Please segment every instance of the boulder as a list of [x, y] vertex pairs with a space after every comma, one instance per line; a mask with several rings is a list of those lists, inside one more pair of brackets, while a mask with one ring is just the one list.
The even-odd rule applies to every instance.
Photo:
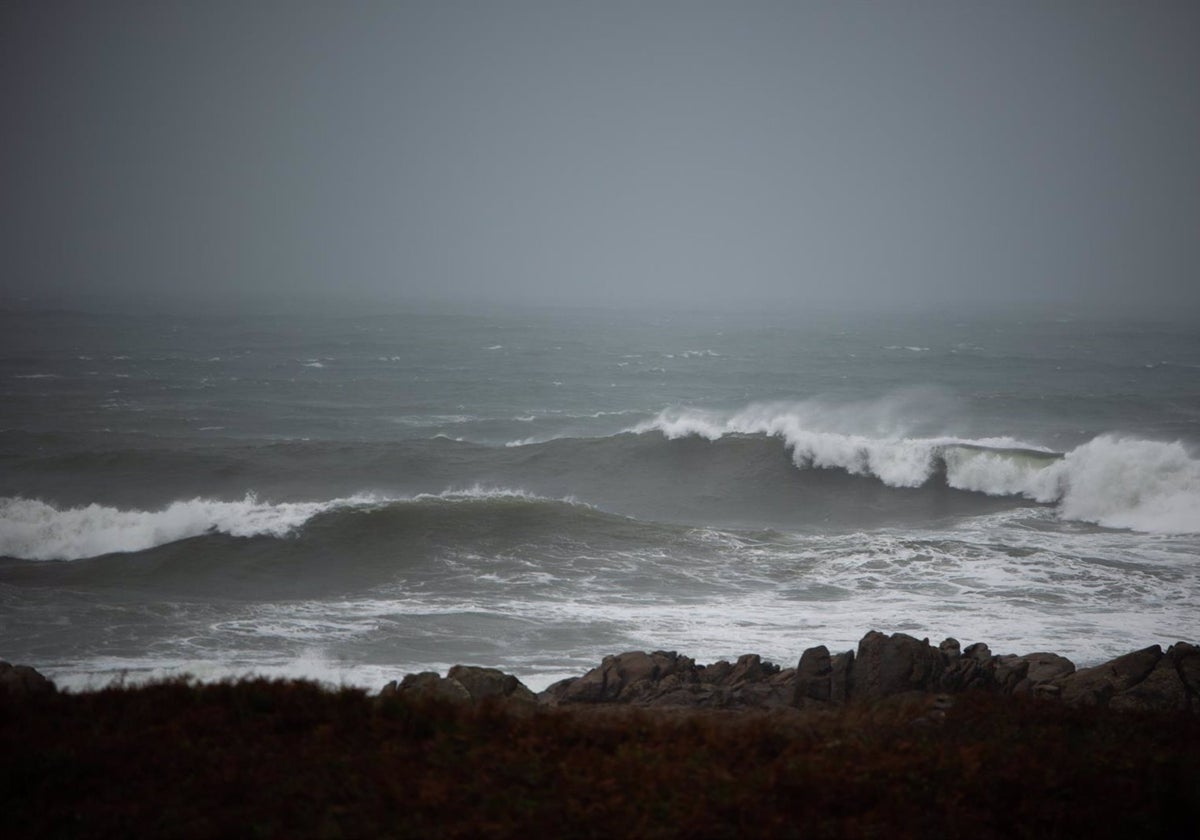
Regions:
[[1184, 686], [1189, 699], [1189, 707], [1195, 711], [1200, 711], [1200, 648], [1184, 642], [1178, 642], [1168, 650], [1167, 655], [1175, 665], [1178, 674]]
[[1109, 708], [1121, 710], [1156, 711], [1186, 711], [1189, 706], [1188, 692], [1170, 656], [1163, 656], [1145, 679], [1112, 697], [1108, 704]]
[[1026, 679], [1030, 663], [1021, 657], [1012, 654], [993, 657], [990, 664], [993, 669], [996, 687], [1001, 691], [1007, 694], [1012, 694], [1018, 686]]
[[1027, 663], [1025, 677], [1013, 689], [1014, 694], [1038, 694], [1047, 695], [1057, 693], [1040, 691], [1039, 687], [1070, 675], [1075, 672], [1075, 666], [1069, 659], [1053, 653], [1037, 652], [1017, 657]]
[[0, 661], [0, 696], [19, 697], [41, 696], [55, 693], [57, 689], [54, 683], [45, 677], [32, 667], [23, 665], [12, 665], [7, 662]]
[[680, 673], [682, 681], [695, 682], [695, 662], [674, 652], [658, 651], [648, 654], [639, 650], [606, 657], [599, 666], [575, 681], [550, 687], [559, 689], [551, 693], [550, 702], [558, 704], [616, 702], [632, 702], [652, 694], [656, 683], [668, 676]]
[[395, 695], [417, 699], [468, 705], [472, 700], [471, 693], [456, 679], [443, 678], [435, 672], [422, 672], [406, 675], [396, 687]]
[[948, 692], [981, 691], [993, 691], [996, 686], [994, 657], [984, 660], [965, 655], [949, 661], [939, 680], [941, 689]]
[[830, 701], [836, 704], [843, 705], [849, 700], [849, 683], [851, 671], [855, 660], [855, 651], [849, 650], [832, 656], [830, 662], [831, 667], [830, 680]]
[[823, 645], [804, 650], [796, 670], [796, 682], [794, 704], [800, 706], [806, 699], [827, 702], [831, 699], [832, 660], [827, 647]]
[[525, 703], [537, 703], [537, 697], [513, 675], [507, 674], [497, 669], [471, 666], [455, 665], [447, 672], [447, 678], [455, 680], [465, 688], [473, 701], [479, 702], [487, 698], [494, 698]]
[[986, 662], [992, 658], [992, 654], [987, 644], [980, 642], [971, 644], [962, 652], [962, 656], [967, 657], [982, 662]]
[[723, 685], [728, 684], [729, 678], [733, 671], [734, 666], [726, 660], [720, 660], [716, 663], [696, 668], [697, 680], [701, 683], [713, 685]]
[[911, 691], [936, 691], [946, 666], [941, 651], [929, 645], [928, 640], [919, 640], [905, 634], [894, 634], [890, 637], [876, 631], [870, 631], [861, 640], [849, 677], [849, 698], [854, 701], [867, 701]]
[[1068, 704], [1083, 706], [1096, 705], [1105, 706], [1113, 696], [1128, 690], [1148, 677], [1164, 655], [1158, 644], [1124, 655], [1095, 667], [1079, 670], [1054, 682], [1060, 687], [1062, 699]]
[[732, 686], [748, 682], [760, 682], [780, 672], [779, 666], [769, 662], [763, 662], [759, 654], [745, 654], [738, 659], [727, 679], [728, 684]]

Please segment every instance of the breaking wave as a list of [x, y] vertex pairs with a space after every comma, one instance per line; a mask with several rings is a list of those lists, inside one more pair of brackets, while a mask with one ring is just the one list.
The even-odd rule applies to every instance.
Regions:
[[[401, 498], [385, 498], [368, 493], [324, 501], [271, 503], [259, 500], [252, 492], [236, 502], [200, 498], [174, 502], [160, 510], [127, 510], [96, 504], [71, 508], [60, 508], [39, 500], [14, 497], [0, 499], [0, 556], [31, 560], [78, 560], [107, 554], [137, 552], [207, 534], [223, 534], [234, 537], [288, 537], [320, 514], [343, 510], [372, 510], [396, 505], [493, 501], [543, 502], [548, 501], [518, 489], [476, 487]], [[556, 504], [580, 505], [572, 499], [564, 499]]]
[[833, 408], [802, 403], [753, 405], [736, 413], [691, 409], [665, 411], [629, 430], [639, 434], [658, 432], [668, 439], [696, 436], [713, 441], [736, 435], [760, 435], [781, 439], [798, 468], [840, 469], [851, 474], [873, 476], [892, 488], [922, 487], [940, 475], [949, 487], [996, 496], [1019, 496], [1043, 503], [1057, 503], [1060, 517], [1112, 527], [1159, 533], [1200, 533], [1200, 463], [1181, 442], [1163, 442], [1103, 434], [1064, 454], [1008, 437], [972, 439], [885, 431], [879, 417], [858, 418], [861, 424], [875, 426], [871, 432], [855, 433], [835, 429], [856, 412], [856, 406]]

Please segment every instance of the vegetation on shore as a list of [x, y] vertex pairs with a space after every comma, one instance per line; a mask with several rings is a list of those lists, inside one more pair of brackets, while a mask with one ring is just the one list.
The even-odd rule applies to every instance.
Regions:
[[1124, 712], [991, 694], [964, 694], [943, 714], [930, 715], [926, 699], [910, 696], [832, 710], [665, 710], [615, 706], [532, 708], [500, 702], [460, 705], [400, 696], [372, 697], [357, 689], [330, 690], [309, 682], [251, 680], [201, 685], [180, 681], [88, 693], [0, 699], [0, 796], [8, 836], [503, 837], [740, 837], [749, 836], [1194, 837], [1200, 822], [1200, 716], [1184, 712]]

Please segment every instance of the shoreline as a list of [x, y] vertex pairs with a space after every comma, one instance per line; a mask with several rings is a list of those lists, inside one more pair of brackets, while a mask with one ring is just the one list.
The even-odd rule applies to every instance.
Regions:
[[[1066, 703], [1043, 692], [1007, 693], [978, 685], [955, 695], [908, 689], [838, 705], [807, 696], [821, 691], [821, 656], [807, 651], [793, 673], [804, 704], [776, 706], [731, 701], [769, 695], [785, 672], [753, 655], [702, 667], [710, 681], [684, 682], [690, 659], [662, 652], [618, 654], [553, 691], [558, 702], [543, 702], [511, 676], [493, 669], [457, 667], [445, 675], [414, 674], [378, 694], [293, 680], [192, 683], [179, 680], [75, 694], [45, 689], [18, 695], [6, 690], [15, 667], [0, 675], [0, 806], [14, 837], [332, 837], [898, 837], [1189, 837], [1200, 817], [1200, 713], [1130, 706], [1109, 703]], [[916, 675], [894, 666], [923, 650], [920, 639], [867, 634], [861, 657], [868, 692]], [[657, 705], [650, 700], [671, 684], [728, 701], [723, 705]], [[1109, 668], [1070, 673], [1111, 680], [1154, 653], [1147, 648], [1116, 659]], [[1196, 664], [1192, 645], [1156, 657]], [[985, 673], [970, 665], [941, 673]], [[962, 650], [957, 662], [985, 663]]]
[[[1200, 646], [1182, 640], [1164, 649], [1156, 643], [1083, 669], [1057, 653], [995, 654], [981, 641], [963, 648], [954, 637], [937, 644], [901, 633], [888, 635], [871, 630], [854, 649], [832, 654], [824, 644], [805, 649], [794, 666], [787, 667], [747, 653], [733, 663], [723, 660], [706, 665], [673, 651], [631, 651], [610, 655], [586, 673], [556, 680], [535, 693], [515, 676], [495, 668], [455, 665], [443, 676], [436, 672], [410, 673], [383, 685], [380, 694], [439, 698], [453, 702], [478, 702], [486, 698], [518, 696], [531, 705], [556, 707], [577, 704], [625, 704], [643, 707], [744, 708], [806, 708], [837, 706], [907, 694], [953, 695], [971, 691], [1062, 700], [1069, 705], [1164, 711], [1200, 711]], [[0, 662], [0, 696], [39, 695], [58, 691], [56, 684], [31, 667]], [[251, 674], [205, 682], [185, 673], [171, 677], [112, 681], [104, 685], [64, 690], [70, 694], [86, 694], [180, 682], [196, 685], [237, 683], [265, 679], [261, 674]], [[275, 681], [311, 681], [328, 691], [373, 689], [288, 675]]]

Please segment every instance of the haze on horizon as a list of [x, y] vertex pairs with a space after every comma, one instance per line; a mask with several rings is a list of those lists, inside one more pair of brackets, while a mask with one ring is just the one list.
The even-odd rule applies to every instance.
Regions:
[[599, 304], [1001, 307], [1020, 304], [1200, 312], [1200, 4], [1192, 2], [914, 3], [752, 2], [373, 2], [17, 2], [0, 5], [0, 102], [7, 124], [0, 138], [0, 298], [232, 304], [251, 299], [472, 300]]

